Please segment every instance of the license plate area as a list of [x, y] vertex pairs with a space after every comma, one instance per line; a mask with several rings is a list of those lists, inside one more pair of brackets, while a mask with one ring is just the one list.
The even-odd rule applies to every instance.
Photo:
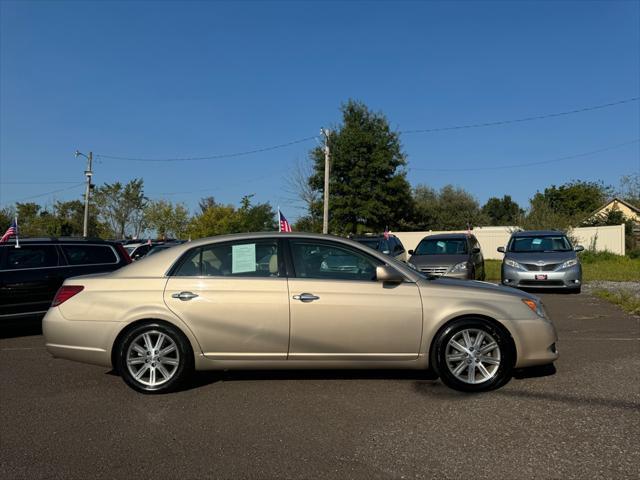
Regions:
[[545, 274], [536, 274], [535, 276], [535, 280], [547, 280], [548, 278], [549, 277]]

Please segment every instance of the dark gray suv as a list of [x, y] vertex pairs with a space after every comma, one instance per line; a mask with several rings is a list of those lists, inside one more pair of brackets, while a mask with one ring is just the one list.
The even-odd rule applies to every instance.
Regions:
[[418, 270], [429, 275], [451, 277], [463, 279], [474, 279], [485, 280], [484, 260], [479, 243], [474, 235], [452, 233], [450, 234], [437, 234], [424, 237], [415, 249], [407, 251], [411, 256], [408, 263]]

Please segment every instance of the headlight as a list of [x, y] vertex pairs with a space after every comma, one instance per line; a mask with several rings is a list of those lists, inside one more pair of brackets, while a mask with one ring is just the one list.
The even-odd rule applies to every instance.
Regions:
[[559, 269], [563, 269], [571, 267], [577, 265], [578, 261], [577, 259], [572, 259], [565, 261], [559, 268]]
[[466, 262], [461, 262], [452, 267], [450, 271], [452, 273], [463, 272], [467, 270], [468, 268], [468, 263]]
[[541, 318], [547, 318], [546, 313], [541, 303], [532, 299], [526, 298], [522, 298], [522, 302], [526, 305]]
[[522, 265], [515, 261], [510, 259], [505, 259], [504, 262], [507, 265], [514, 268], [521, 270], [526, 270]]

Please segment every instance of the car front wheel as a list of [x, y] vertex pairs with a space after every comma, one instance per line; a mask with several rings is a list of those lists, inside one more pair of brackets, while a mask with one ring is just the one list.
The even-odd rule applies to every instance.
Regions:
[[164, 393], [175, 390], [181, 386], [193, 369], [193, 357], [189, 343], [182, 333], [173, 326], [162, 323], [149, 322], [135, 327], [125, 335], [119, 345], [116, 361], [118, 370], [127, 384], [134, 389], [143, 393]]
[[457, 390], [469, 392], [480, 392], [498, 388], [508, 382], [511, 378], [514, 362], [513, 349], [507, 332], [482, 319], [462, 319], [453, 322], [439, 334], [435, 341], [432, 357], [433, 364], [442, 381], [448, 386]]

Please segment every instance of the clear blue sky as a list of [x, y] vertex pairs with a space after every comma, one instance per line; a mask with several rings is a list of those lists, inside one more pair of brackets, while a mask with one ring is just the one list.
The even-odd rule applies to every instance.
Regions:
[[[319, 128], [339, 123], [339, 105], [349, 98], [361, 99], [374, 110], [384, 112], [394, 128], [401, 130], [441, 127], [524, 117], [602, 104], [640, 95], [640, 3], [636, 1], [571, 2], [153, 2], [5, 1], [0, 2], [0, 206], [74, 184], [17, 184], [13, 182], [83, 182], [84, 160], [73, 158], [74, 150], [106, 155], [155, 158], [204, 156], [256, 149], [318, 134]], [[635, 102], [575, 115], [493, 127], [401, 136], [409, 164], [409, 181], [439, 187], [451, 182], [470, 191], [483, 203], [489, 196], [509, 194], [524, 206], [537, 190], [574, 179], [599, 180], [616, 186], [621, 175], [640, 171], [639, 143], [592, 155], [526, 168], [452, 172], [417, 170], [421, 168], [476, 168], [544, 161], [596, 150], [640, 138], [640, 103]], [[306, 159], [314, 140], [284, 148], [244, 157], [177, 163], [142, 163], [103, 159], [95, 163], [95, 182], [99, 183], [143, 177], [148, 195], [184, 202], [193, 210], [201, 196], [212, 195], [219, 201], [237, 203], [242, 195], [253, 193], [257, 201], [270, 201], [293, 220], [302, 213], [284, 190], [287, 171], [296, 161]], [[44, 203], [81, 197], [82, 186], [32, 199]]]

